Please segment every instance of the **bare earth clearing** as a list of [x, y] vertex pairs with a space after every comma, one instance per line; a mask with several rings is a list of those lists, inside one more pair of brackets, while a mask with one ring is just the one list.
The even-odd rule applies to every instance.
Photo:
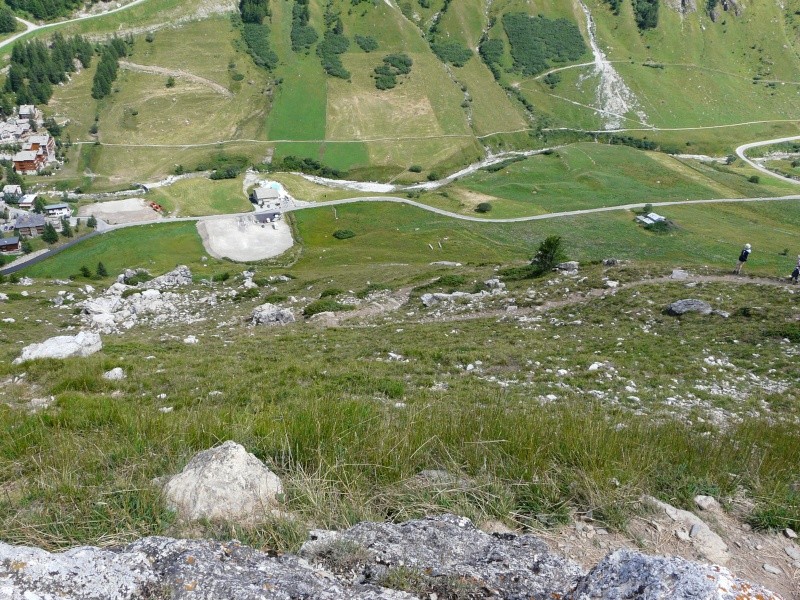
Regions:
[[151, 74], [170, 76], [177, 78], [181, 78], [208, 87], [218, 93], [228, 98], [232, 98], [233, 94], [224, 87], [212, 81], [185, 71], [175, 70], [156, 66], [135, 64], [127, 61], [119, 61], [120, 68], [126, 70]]
[[216, 259], [228, 258], [232, 260], [242, 262], [267, 259], [281, 254], [292, 247], [293, 241], [290, 227], [283, 220], [270, 224], [258, 224], [251, 216], [241, 216], [228, 219], [205, 220], [198, 222], [197, 228], [207, 252]]
[[98, 219], [102, 220], [111, 225], [155, 221], [162, 220], [162, 216], [147, 205], [145, 201], [140, 198], [125, 199], [93, 204], [84, 206], [79, 209], [78, 215], [82, 217], [94, 216]]

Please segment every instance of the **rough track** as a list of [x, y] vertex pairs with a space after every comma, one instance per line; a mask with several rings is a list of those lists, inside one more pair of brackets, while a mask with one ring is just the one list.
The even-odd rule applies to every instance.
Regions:
[[119, 61], [120, 68], [130, 71], [159, 75], [170, 76], [187, 80], [208, 87], [227, 98], [233, 98], [234, 96], [230, 91], [220, 84], [185, 71], [169, 69], [157, 66], [136, 64], [126, 61]]

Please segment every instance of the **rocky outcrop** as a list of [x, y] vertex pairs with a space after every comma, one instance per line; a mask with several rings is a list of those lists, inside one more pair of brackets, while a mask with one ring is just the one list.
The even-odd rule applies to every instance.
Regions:
[[249, 322], [255, 325], [284, 325], [295, 322], [295, 316], [291, 310], [274, 305], [270, 303], [266, 303], [255, 308], [250, 317]]
[[712, 313], [712, 308], [710, 304], [704, 301], [696, 299], [684, 299], [671, 303], [667, 308], [668, 314], [675, 316], [680, 316], [690, 312], [695, 312], [704, 315], [708, 315]]
[[583, 578], [573, 592], [566, 596], [567, 600], [642, 598], [649, 600], [705, 599], [712, 600], [780, 600], [778, 595], [733, 576], [729, 570], [715, 565], [705, 565], [673, 557], [653, 557], [629, 550], [620, 550], [608, 556]]
[[102, 341], [98, 333], [91, 332], [81, 332], [74, 336], [59, 336], [48, 339], [41, 343], [36, 343], [23, 348], [21, 355], [12, 364], [18, 364], [30, 360], [46, 358], [62, 359], [72, 357], [85, 357], [102, 350]]
[[249, 524], [263, 520], [277, 505], [277, 497], [283, 491], [280, 479], [252, 454], [247, 452], [244, 447], [232, 441], [227, 441], [220, 446], [200, 452], [192, 458], [181, 473], [171, 478], [164, 486], [164, 494], [169, 504], [177, 511], [179, 518], [187, 521], [204, 519]]
[[572, 600], [639, 598], [673, 600], [692, 598], [699, 600], [781, 600], [777, 595], [733, 576], [726, 568], [673, 558], [648, 556], [624, 549], [611, 554], [586, 574], [578, 565], [549, 551], [544, 542], [531, 535], [487, 534], [477, 530], [469, 520], [451, 514], [395, 524], [366, 522], [341, 532], [315, 531], [298, 556], [266, 554], [235, 543], [150, 537], [118, 549], [78, 548], [59, 554], [0, 543], [0, 598], [15, 600], [68, 598], [72, 600], [217, 600], [312, 600], [405, 600], [439, 598], [501, 598], [511, 600], [565, 598]]
[[192, 284], [192, 275], [190, 270], [185, 264], [177, 267], [173, 270], [165, 274], [150, 280], [140, 285], [144, 289], [151, 289], [162, 290]]

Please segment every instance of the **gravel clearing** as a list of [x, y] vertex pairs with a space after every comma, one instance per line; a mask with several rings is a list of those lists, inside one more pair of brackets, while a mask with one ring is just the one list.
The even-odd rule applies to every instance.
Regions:
[[278, 256], [294, 245], [290, 227], [283, 219], [274, 223], [258, 224], [252, 216], [241, 216], [228, 219], [211, 219], [198, 222], [197, 228], [207, 252], [216, 259], [226, 258], [241, 262], [261, 260]]
[[79, 216], [83, 217], [93, 215], [111, 225], [133, 223], [148, 221], [155, 221], [162, 220], [162, 216], [157, 212], [148, 206], [145, 201], [140, 198], [128, 198], [128, 199], [109, 201], [82, 206], [79, 210]]

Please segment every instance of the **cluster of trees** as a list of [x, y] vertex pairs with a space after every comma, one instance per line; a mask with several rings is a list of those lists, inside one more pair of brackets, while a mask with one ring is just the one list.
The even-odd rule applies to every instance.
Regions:
[[659, 9], [659, 0], [633, 0], [633, 7], [635, 18], [638, 28], [642, 31], [656, 27], [658, 23]]
[[296, 52], [307, 51], [318, 39], [318, 35], [316, 31], [309, 23], [310, 18], [309, 7], [309, 0], [295, 0], [292, 13], [292, 25], [290, 34], [292, 50]]
[[379, 47], [378, 41], [372, 36], [364, 36], [357, 34], [355, 36], [355, 40], [357, 44], [364, 52], [368, 53], [377, 50]]
[[565, 18], [551, 19], [541, 16], [533, 17], [523, 13], [508, 13], [503, 16], [503, 25], [511, 46], [511, 52], [515, 69], [526, 75], [535, 75], [548, 69], [552, 63], [575, 61], [585, 54], [587, 49], [577, 24]]
[[5, 92], [15, 94], [15, 104], [47, 104], [52, 96], [53, 90], [52, 86], [67, 81], [67, 74], [75, 71], [74, 59], [78, 59], [84, 68], [89, 66], [94, 50], [91, 44], [82, 37], [76, 36], [68, 39], [59, 33], [53, 36], [49, 49], [40, 39], [15, 44], [12, 50], [8, 74], [3, 88]]
[[383, 63], [374, 69], [374, 75], [376, 88], [380, 90], [393, 89], [397, 84], [397, 78], [402, 75], [406, 75], [410, 73], [413, 62], [411, 58], [403, 53], [395, 53], [384, 57]]
[[272, 49], [270, 43], [270, 28], [262, 21], [271, 15], [269, 0], [240, 0], [239, 7], [241, 19], [243, 23], [241, 31], [242, 38], [246, 45], [249, 53], [252, 57], [256, 65], [271, 71], [278, 65], [278, 56]]
[[105, 266], [102, 262], [98, 262], [94, 275], [91, 271], [86, 265], [80, 267], [80, 272], [81, 276], [91, 279], [99, 279], [108, 276], [108, 272]]
[[438, 58], [444, 62], [452, 64], [457, 67], [463, 67], [473, 54], [471, 50], [455, 40], [448, 40], [443, 42], [431, 42], [431, 48]]
[[0, 10], [0, 33], [10, 33], [16, 31], [17, 27], [17, 21], [12, 11], [6, 7], [2, 7]]
[[244, 23], [261, 24], [266, 17], [271, 15], [269, 4], [269, 0], [240, 0], [239, 7], [241, 18]]
[[38, 19], [47, 20], [66, 15], [83, 5], [83, 0], [6, 0], [5, 4], [12, 9], [22, 11], [29, 13]]
[[619, 15], [621, 10], [622, 0], [604, 0], [609, 5], [614, 15]]
[[501, 73], [500, 66], [502, 62], [505, 50], [505, 46], [502, 39], [490, 39], [485, 37], [481, 41], [479, 47], [479, 53], [483, 61], [492, 72], [495, 80], [499, 80]]
[[103, 46], [100, 55], [100, 60], [94, 76], [92, 88], [92, 97], [96, 99], [101, 99], [107, 96], [111, 93], [113, 83], [117, 77], [118, 67], [118, 62], [120, 58], [127, 56], [128, 50], [126, 42], [119, 38], [114, 37], [108, 45]]
[[279, 166], [279, 170], [300, 172], [323, 177], [340, 179], [346, 177], [347, 173], [343, 171], [326, 166], [314, 159], [297, 157], [293, 155], [284, 157]]
[[320, 57], [323, 68], [328, 75], [342, 79], [349, 80], [351, 74], [344, 66], [341, 60], [340, 55], [346, 52], [350, 46], [350, 41], [344, 34], [343, 24], [339, 15], [331, 11], [330, 6], [325, 16], [326, 24], [326, 31], [322, 41], [317, 45], [317, 55]]

